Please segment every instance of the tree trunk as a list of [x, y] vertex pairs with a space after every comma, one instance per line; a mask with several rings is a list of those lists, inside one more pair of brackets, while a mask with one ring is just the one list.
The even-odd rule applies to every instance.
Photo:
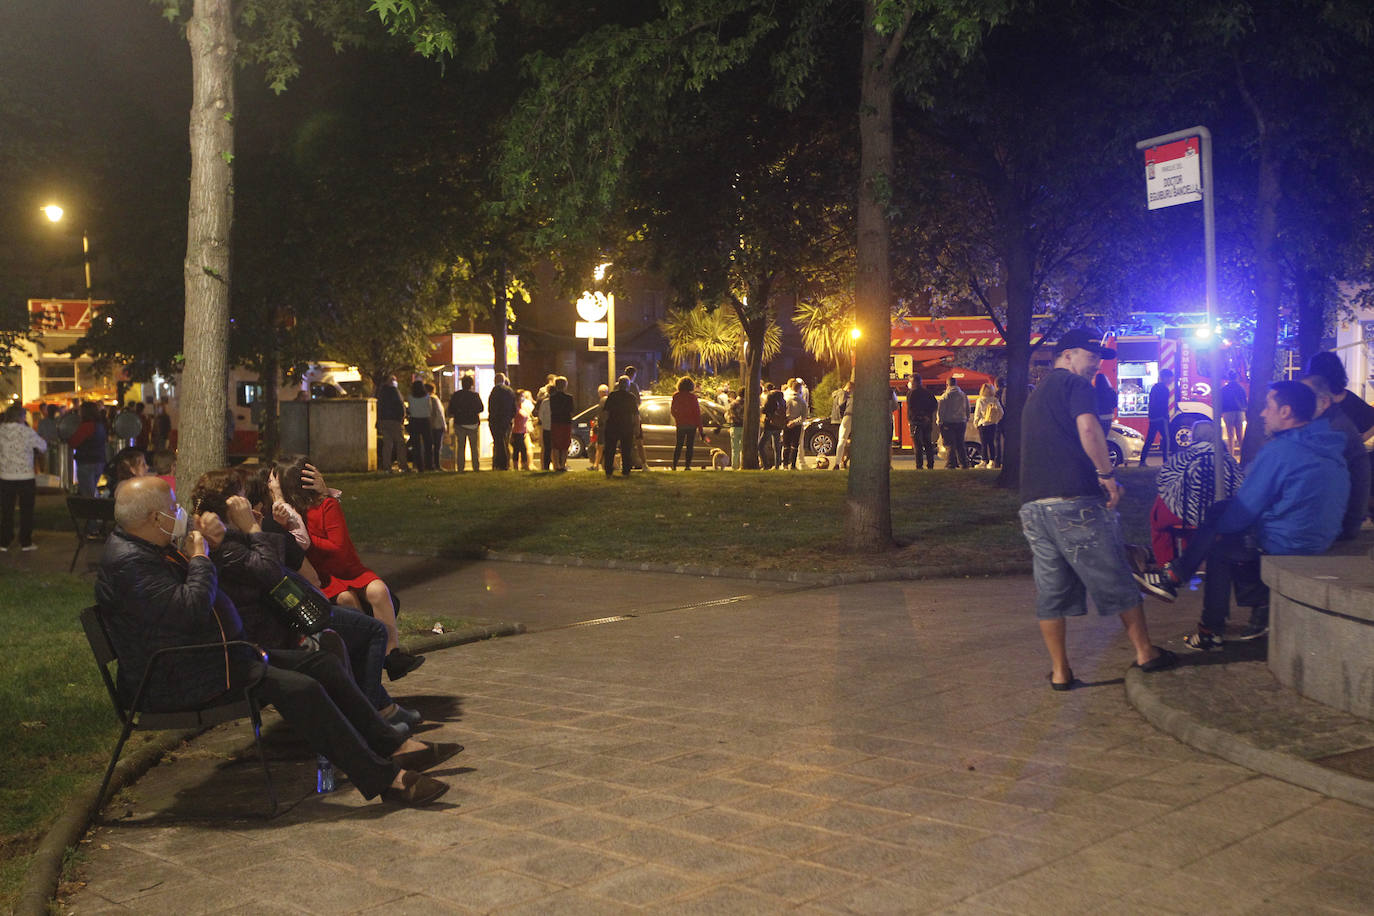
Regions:
[[[760, 466], [758, 443], [760, 433], [762, 353], [767, 324], [767, 312], [765, 308], [763, 320], [754, 320], [740, 304], [732, 303], [746, 337], [745, 351], [742, 366], [742, 383], [745, 390], [743, 438], [741, 456], [742, 469], [759, 470]], [[750, 302], [767, 301], [753, 298], [767, 293], [753, 289]]]
[[492, 337], [494, 348], [495, 370], [509, 377], [506, 340], [507, 332], [507, 316], [506, 275], [504, 264], [497, 269]]
[[1304, 368], [1313, 355], [1320, 351], [1322, 339], [1326, 333], [1326, 303], [1322, 295], [1323, 289], [1322, 278], [1313, 271], [1299, 268], [1295, 277], [1295, 292], [1298, 320], [1299, 361]]
[[874, 0], [866, 0], [864, 10], [860, 113], [861, 172], [858, 192], [857, 229], [856, 320], [861, 333], [856, 343], [850, 461], [844, 517], [844, 548], [851, 553], [875, 553], [893, 547], [890, 501], [891, 414], [889, 410], [890, 300], [891, 295], [890, 232], [886, 210], [892, 186], [892, 107], [893, 99], [891, 42], [876, 30]]
[[1005, 405], [1003, 466], [996, 483], [1001, 488], [1016, 489], [1020, 484], [1021, 433], [1022, 413], [1029, 392], [1030, 376], [1032, 319], [1035, 307], [1030, 252], [1019, 223], [1010, 211], [1004, 216], [1012, 221], [1000, 251], [1005, 273], [1004, 280], [1007, 298], [1006, 333], [1007, 384]]
[[1250, 375], [1250, 394], [1247, 412], [1248, 424], [1242, 446], [1242, 461], [1247, 464], [1255, 455], [1264, 442], [1264, 429], [1260, 414], [1265, 405], [1268, 386], [1274, 379], [1276, 361], [1279, 317], [1280, 277], [1277, 231], [1280, 194], [1279, 166], [1272, 138], [1259, 118], [1259, 159], [1256, 204], [1255, 264], [1256, 268], [1256, 319]]
[[231, 0], [195, 0], [193, 14], [186, 31], [193, 65], [193, 99], [190, 117], [191, 164], [185, 280], [184, 367], [180, 384], [180, 410], [178, 440], [177, 492], [186, 497], [201, 473], [226, 465], [227, 350], [230, 284], [234, 91], [233, 74], [236, 45]]

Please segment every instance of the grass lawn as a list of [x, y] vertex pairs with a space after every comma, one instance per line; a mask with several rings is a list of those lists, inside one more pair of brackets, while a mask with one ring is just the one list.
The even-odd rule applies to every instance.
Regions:
[[[892, 528], [901, 548], [886, 554], [853, 557], [840, 551], [847, 478], [827, 472], [689, 473], [656, 472], [609, 480], [579, 467], [559, 476], [535, 472], [423, 475], [329, 475], [329, 485], [340, 488], [351, 534], [359, 549], [475, 556], [486, 550], [581, 557], [826, 572], [907, 566], [920, 571], [959, 566], [971, 574], [1022, 571], [1029, 567], [1029, 551], [1019, 529], [1017, 493], [993, 487], [996, 471], [893, 471], [891, 479]], [[1121, 508], [1128, 538], [1144, 542], [1153, 487], [1153, 469], [1131, 469], [1121, 472], [1128, 492]]]

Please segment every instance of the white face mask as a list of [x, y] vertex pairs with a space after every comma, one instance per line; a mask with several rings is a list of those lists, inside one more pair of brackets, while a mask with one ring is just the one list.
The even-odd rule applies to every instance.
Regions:
[[166, 534], [170, 534], [173, 541], [178, 543], [183, 540], [187, 533], [189, 518], [182, 505], [175, 505], [175, 515], [160, 511], [156, 514], [174, 519], [171, 532], [164, 531], [159, 522], [159, 530]]

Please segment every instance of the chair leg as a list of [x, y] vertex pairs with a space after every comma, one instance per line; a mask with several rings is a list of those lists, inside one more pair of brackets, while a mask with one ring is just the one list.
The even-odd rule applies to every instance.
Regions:
[[271, 807], [268, 817], [273, 817], [278, 813], [279, 805], [274, 786], [260, 737], [261, 727], [261, 711], [256, 698], [250, 689], [246, 694], [250, 707], [252, 728], [254, 735], [256, 750], [261, 764], [263, 768]]
[[96, 797], [95, 802], [94, 812], [98, 814], [104, 802], [107, 789], [123, 748], [133, 729], [133, 723], [131, 719], [125, 723]]
[[79, 540], [77, 548], [73, 556], [69, 569], [69, 573], [73, 572], [78, 558], [82, 549], [84, 546], [84, 539]]

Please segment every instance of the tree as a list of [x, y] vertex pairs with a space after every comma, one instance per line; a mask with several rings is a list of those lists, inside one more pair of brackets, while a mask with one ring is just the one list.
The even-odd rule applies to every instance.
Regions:
[[[370, 19], [362, 0], [151, 0], [172, 21], [180, 20], [189, 4], [190, 14], [184, 24], [192, 59], [191, 170], [186, 259], [183, 266], [186, 296], [179, 438], [178, 489], [185, 493], [202, 472], [225, 464], [224, 417], [227, 410], [226, 393], [233, 203], [234, 121], [236, 115], [233, 67], [249, 61], [263, 66], [269, 85], [280, 92], [300, 69], [294, 52], [305, 20], [314, 23], [339, 47], [363, 42]], [[385, 0], [375, 0], [373, 7], [390, 12], [392, 32], [404, 34], [416, 49], [441, 56], [454, 53], [455, 31], [436, 33], [426, 12]], [[480, 64], [490, 53], [486, 19], [474, 17], [474, 55], [465, 63]], [[485, 0], [473, 0], [477, 13], [488, 8]]]
[[[670, 357], [678, 362], [695, 362], [698, 368], [708, 372], [716, 372], [732, 362], [744, 363], [746, 339], [736, 313], [722, 309], [708, 310], [704, 305], [697, 305], [689, 310], [676, 309], [658, 323], [668, 340]], [[776, 356], [781, 346], [781, 330], [774, 322], [765, 333], [762, 359], [766, 362]]]
[[838, 293], [798, 302], [792, 319], [801, 331], [803, 345], [818, 361], [841, 368], [852, 366], [853, 358], [855, 320], [852, 294]]

